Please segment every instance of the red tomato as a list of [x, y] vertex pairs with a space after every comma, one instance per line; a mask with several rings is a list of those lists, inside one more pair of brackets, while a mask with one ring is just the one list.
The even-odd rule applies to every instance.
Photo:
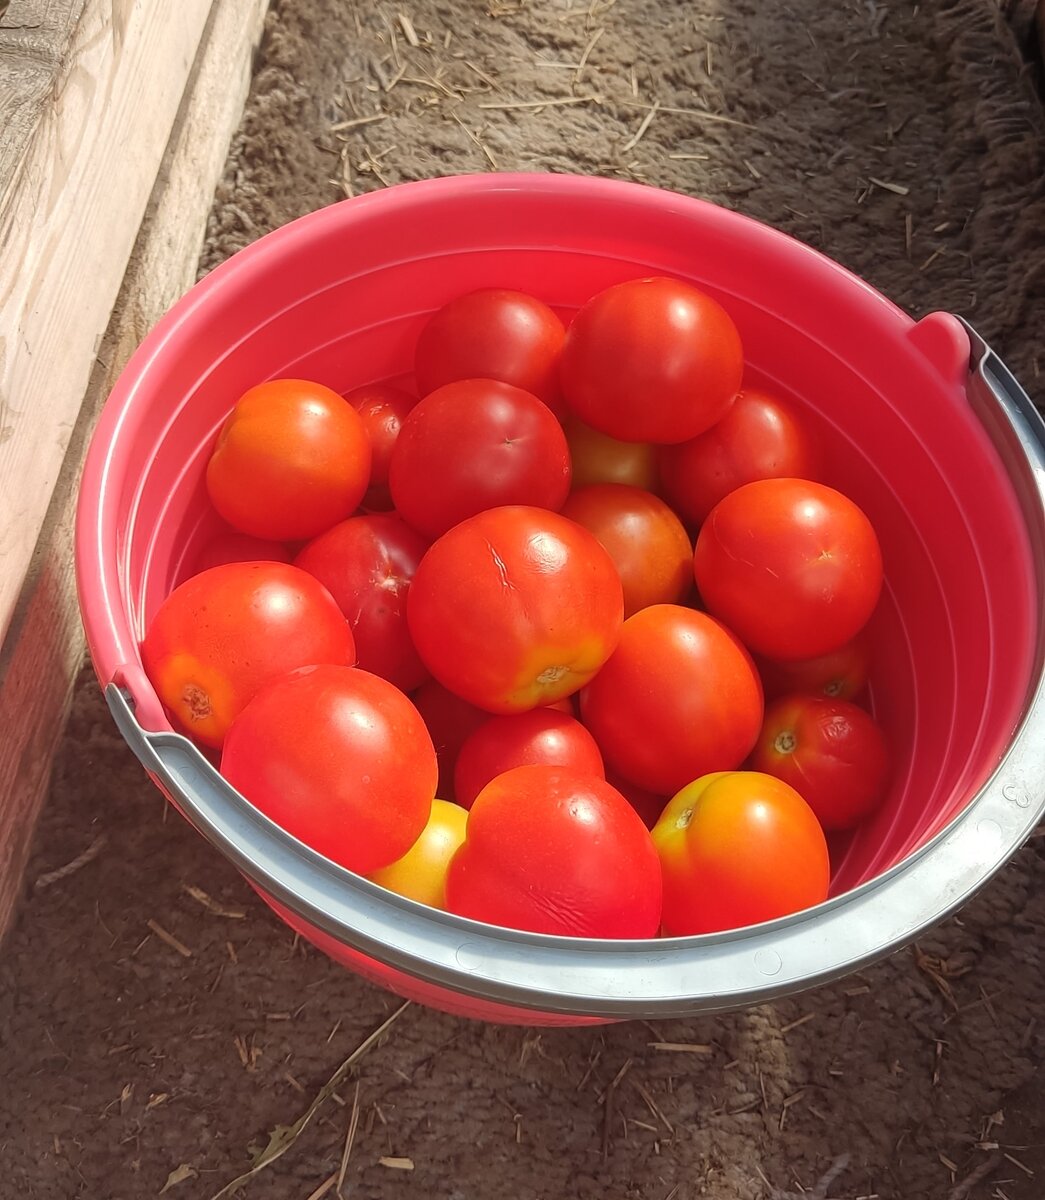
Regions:
[[429, 543], [393, 513], [364, 515], [350, 518], [312, 540], [297, 556], [296, 565], [312, 574], [330, 591], [349, 623], [355, 639], [359, 667], [387, 679], [406, 692], [419, 685], [429, 676], [414, 648], [407, 624], [406, 603], [411, 581]]
[[434, 908], [445, 909], [445, 887], [447, 870], [454, 854], [464, 841], [468, 814], [466, 810], [455, 804], [437, 798], [433, 800], [429, 820], [421, 834], [405, 855], [389, 865], [371, 874], [370, 879], [391, 891]]
[[776, 663], [764, 658], [756, 660], [767, 697], [775, 698], [793, 692], [799, 692], [852, 701], [867, 685], [871, 660], [870, 642], [863, 632], [839, 649], [817, 657], [788, 663]]
[[658, 448], [648, 443], [619, 441], [585, 424], [573, 415], [565, 419], [564, 426], [571, 457], [572, 475], [572, 487], [577, 488], [596, 483], [614, 483], [625, 484], [655, 493], [659, 484], [656, 452]]
[[258, 385], [242, 395], [221, 430], [205, 474], [209, 497], [221, 516], [237, 530], [261, 538], [283, 541], [306, 541], [349, 515], [357, 508], [367, 488], [372, 464], [370, 444], [360, 415], [334, 391], [317, 383], [293, 379], [277, 379]]
[[601, 778], [553, 766], [523, 766], [502, 774], [482, 789], [469, 814], [465, 842], [450, 864], [446, 887], [447, 908], [451, 912], [490, 924], [548, 934], [608, 938], [643, 938], [655, 936], [660, 921], [662, 890], [659, 864], [648, 832], [625, 799]]
[[270, 561], [287, 563], [291, 562], [291, 553], [283, 543], [256, 538], [233, 531], [218, 534], [205, 544], [197, 556], [193, 568], [193, 574], [199, 573], [212, 567], [235, 562], [251, 562]]
[[598, 294], [580, 309], [567, 331], [560, 370], [563, 392], [570, 409], [587, 424], [621, 441], [671, 443], [689, 440], [713, 425], [725, 412], [740, 387], [743, 363], [741, 340], [732, 319], [714, 299], [688, 284], [665, 277], [624, 282]]
[[794, 409], [782, 400], [760, 390], [745, 387], [717, 423], [692, 440], [659, 448], [658, 465], [664, 493], [679, 515], [698, 527], [717, 503], [736, 488], [759, 479], [780, 477], [813, 478], [817, 472], [817, 455], [813, 440]]
[[587, 775], [604, 776], [603, 760], [591, 734], [574, 718], [547, 708], [538, 708], [527, 712], [491, 717], [468, 737], [461, 748], [455, 770], [455, 794], [458, 803], [468, 809], [487, 783], [504, 772], [524, 765], [544, 765], [564, 767]]
[[569, 452], [562, 428], [548, 407], [531, 394], [500, 382], [476, 379], [446, 385], [424, 398], [407, 417], [392, 455], [389, 476], [391, 493], [397, 509], [408, 523], [434, 539], [463, 520], [490, 508], [518, 503], [557, 510], [568, 495], [570, 480]]
[[461, 747], [472, 732], [489, 719], [490, 714], [463, 700], [432, 678], [412, 693], [412, 700], [426, 723], [438, 756], [440, 771], [438, 793], [444, 797], [454, 797], [454, 777], [456, 762]]
[[800, 793], [826, 830], [847, 830], [857, 825], [875, 809], [884, 797], [888, 779], [889, 759], [883, 735], [869, 713], [847, 701], [814, 696], [794, 695], [779, 699], [767, 708], [763, 728], [751, 759], [752, 768], [783, 780]]
[[606, 777], [608, 782], [625, 797], [639, 815], [648, 829], [652, 829], [660, 817], [668, 801], [669, 797], [655, 793], [631, 783], [612, 771], [606, 771]]
[[419, 337], [415, 359], [415, 374], [422, 397], [450, 382], [486, 377], [531, 392], [557, 413], [561, 403], [558, 382], [558, 363], [565, 333], [561, 320], [544, 303], [524, 293], [497, 288], [475, 290], [448, 302], [430, 318]]
[[689, 784], [670, 801], [651, 834], [663, 868], [664, 896], [662, 930], [667, 937], [700, 934], [754, 925], [805, 909], [826, 900], [830, 874], [828, 849], [823, 831], [811, 809], [795, 790], [772, 776], [749, 771], [714, 772]]
[[388, 473], [391, 454], [404, 419], [417, 403], [417, 398], [399, 388], [386, 384], [374, 383], [349, 391], [344, 398], [360, 415], [371, 446], [372, 460], [369, 486], [362, 500], [362, 506], [369, 511], [384, 512], [393, 508], [388, 482]]
[[610, 656], [620, 634], [623, 606], [620, 580], [608, 554], [588, 531], [555, 513], [530, 507], [514, 506], [485, 511], [455, 527], [432, 545], [417, 571], [408, 600], [408, 623], [422, 661], [439, 681], [471, 703], [495, 713], [517, 712], [548, 704], [581, 688]]
[[175, 725], [206, 746], [220, 747], [233, 720], [262, 686], [296, 668], [319, 663], [350, 665], [356, 660], [352, 632], [333, 598], [317, 580], [294, 565], [271, 562], [249, 562], [216, 566], [186, 580], [165, 599], [151, 620], [141, 648], [144, 669]]
[[722, 619], [752, 651], [779, 661], [812, 658], [838, 649], [862, 630], [876, 605], [882, 584], [882, 561], [878, 540], [868, 518], [850, 499], [827, 486], [799, 479], [767, 479], [747, 484], [726, 496], [711, 512], [697, 539], [694, 564], [696, 582], [708, 611]]
[[662, 500], [648, 492], [622, 484], [596, 484], [572, 492], [561, 509], [561, 514], [590, 530], [605, 548], [616, 565], [623, 586], [625, 618], [654, 603], [680, 603], [693, 583], [692, 563], [693, 547], [681, 522]]
[[438, 771], [435, 753], [422, 719], [408, 699], [390, 683], [356, 667], [318, 666], [293, 672], [264, 687], [236, 718], [225, 741], [220, 771], [252, 804], [296, 838], [339, 865], [366, 875], [401, 858], [418, 839], [430, 817]]
[[652, 605], [625, 621], [616, 651], [581, 693], [581, 717], [598, 742], [607, 766], [630, 781], [654, 793], [670, 795], [709, 771], [732, 769], [740, 765], [753, 746], [761, 726], [763, 712], [761, 687], [757, 672], [745, 649], [727, 629], [705, 613], [673, 605]]

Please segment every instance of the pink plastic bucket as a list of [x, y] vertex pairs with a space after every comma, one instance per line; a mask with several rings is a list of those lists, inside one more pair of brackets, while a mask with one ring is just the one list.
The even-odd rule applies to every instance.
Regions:
[[[1020, 846], [1045, 807], [1043, 665], [1045, 452], [1040, 418], [1008, 372], [971, 329], [946, 313], [916, 322], [852, 274], [782, 233], [710, 204], [638, 185], [567, 176], [485, 175], [408, 184], [344, 202], [292, 223], [245, 249], [191, 290], [146, 339], [116, 385], [95, 432], [81, 488], [76, 568], [91, 657], [120, 727], [150, 773], [191, 822], [240, 868], [284, 918], [345, 965], [429, 1004], [494, 1020], [563, 1022], [682, 1013], [757, 1003], [845, 973], [904, 944], [965, 901]], [[801, 405], [829, 450], [829, 476], [868, 512], [883, 542], [887, 586], [874, 624], [873, 706], [889, 737], [897, 769], [888, 803], [858, 835], [833, 847], [832, 899], [815, 910], [753, 929], [709, 937], [621, 943], [549, 938], [495, 929], [423, 909], [335, 867], [282, 833], [223, 783], [206, 760], [171, 728], [141, 667], [138, 645], [149, 618], [215, 525], [203, 493], [203, 469], [218, 427], [241, 392], [259, 381], [284, 374], [313, 378], [338, 390], [402, 376], [425, 316], [451, 297], [478, 286], [507, 286], [538, 294], [565, 316], [610, 283], [649, 274], [672, 274], [708, 290], [728, 308], [744, 339], [747, 383], [764, 385]]]

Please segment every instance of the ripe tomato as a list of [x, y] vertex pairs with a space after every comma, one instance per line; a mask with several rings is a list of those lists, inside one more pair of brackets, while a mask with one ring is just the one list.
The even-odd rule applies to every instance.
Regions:
[[283, 543], [253, 537], [233, 531], [227, 531], [216, 535], [205, 544], [194, 561], [192, 574], [196, 574], [215, 566], [236, 562], [250, 562], [269, 561], [290, 563], [292, 555]]
[[722, 619], [751, 650], [772, 659], [786, 661], [816, 657], [838, 649], [862, 630], [876, 605], [882, 584], [882, 560], [877, 538], [869, 520], [855, 503], [830, 487], [799, 479], [766, 479], [744, 485], [718, 503], [705, 522], [697, 539], [694, 564], [696, 582], [707, 610]]
[[306, 545], [294, 562], [319, 580], [331, 593], [349, 623], [355, 639], [358, 666], [388, 680], [406, 692], [420, 685], [428, 676], [410, 637], [406, 616], [407, 593], [416, 570], [429, 543], [393, 513], [355, 516], [337, 525]]
[[648, 443], [619, 441], [587, 425], [574, 416], [570, 416], [563, 422], [571, 457], [572, 485], [575, 489], [594, 483], [614, 483], [625, 484], [655, 493], [659, 484], [656, 447]]
[[546, 304], [527, 294], [506, 289], [490, 288], [476, 290], [448, 302], [430, 318], [419, 337], [415, 357], [415, 376], [422, 397], [450, 382], [481, 378], [496, 380], [529, 391], [558, 413], [561, 402], [558, 381], [558, 363], [565, 333], [562, 322]]
[[521, 504], [557, 510], [568, 495], [570, 480], [569, 452], [562, 428], [548, 407], [527, 391], [490, 380], [474, 379], [448, 384], [425, 397], [406, 418], [392, 454], [389, 477], [392, 499], [406, 521], [433, 539], [467, 518], [492, 507]]
[[657, 461], [665, 496], [682, 517], [698, 527], [717, 503], [736, 488], [759, 479], [779, 477], [814, 478], [817, 471], [817, 455], [811, 434], [803, 425], [797, 412], [786, 402], [760, 390], [745, 387], [715, 425], [692, 440], [660, 448]]
[[814, 658], [785, 663], [778, 663], [764, 658], [756, 659], [767, 697], [775, 698], [793, 692], [799, 692], [852, 701], [867, 685], [871, 660], [870, 642], [865, 633], [861, 633], [839, 649]]
[[597, 741], [608, 767], [644, 789], [668, 796], [709, 771], [732, 769], [740, 765], [753, 746], [761, 726], [763, 712], [761, 684], [751, 658], [730, 631], [706, 614], [676, 605], [654, 605], [639, 612], [625, 621], [618, 646], [606, 664], [581, 693], [581, 717]]
[[648, 832], [626, 800], [601, 778], [553, 766], [522, 766], [498, 776], [483, 789], [469, 813], [465, 842], [450, 863], [446, 886], [447, 910], [462, 916], [505, 927], [558, 935], [611, 938], [654, 937], [660, 921], [662, 892], [659, 863]]
[[666, 277], [623, 282], [596, 295], [580, 309], [567, 331], [560, 368], [562, 387], [569, 408], [584, 422], [617, 439], [636, 442], [676, 443], [693, 438], [713, 425], [725, 412], [740, 387], [743, 363], [741, 340], [732, 319], [715, 300], [691, 285]]
[[279, 541], [307, 540], [354, 512], [368, 487], [371, 465], [371, 447], [360, 415], [334, 391], [317, 383], [292, 378], [265, 382], [244, 393], [221, 429], [205, 474], [209, 497], [220, 515], [237, 530], [254, 536]]
[[602, 777], [604, 773], [603, 761], [594, 739], [581, 723], [572, 717], [546, 707], [509, 715], [491, 717], [470, 735], [461, 748], [455, 770], [455, 794], [458, 803], [468, 809], [487, 783], [504, 772], [523, 765], [547, 765], [568, 768], [584, 774]]
[[662, 929], [667, 937], [700, 934], [748, 926], [778, 918], [822, 902], [827, 897], [830, 869], [826, 838], [812, 810], [794, 789], [772, 776], [749, 771], [714, 772], [692, 782], [672, 798], [651, 834], [663, 868], [664, 898]]
[[302, 669], [280, 678], [259, 691], [231, 725], [223, 750], [220, 773], [259, 810], [312, 849], [351, 871], [368, 874], [401, 858], [421, 835], [430, 815], [438, 771], [435, 753], [422, 719], [408, 699], [389, 682], [357, 668], [326, 665]]
[[440, 768], [438, 792], [443, 797], [454, 797], [454, 777], [457, 758], [461, 747], [472, 732], [489, 719], [490, 714], [463, 700], [434, 679], [429, 679], [410, 696], [426, 724], [436, 750]]
[[625, 618], [654, 603], [680, 603], [692, 585], [692, 544], [681, 522], [664, 502], [649, 492], [621, 484], [597, 484], [571, 492], [560, 512], [592, 532], [614, 560], [623, 585]]
[[753, 768], [783, 780], [799, 791], [826, 830], [847, 830], [858, 824], [876, 808], [884, 796], [888, 779], [889, 760], [884, 737], [870, 714], [848, 701], [815, 696], [793, 695], [779, 699], [767, 708], [763, 728], [750, 761]]
[[493, 713], [517, 712], [544, 705], [576, 691], [598, 671], [617, 644], [623, 618], [622, 586], [611, 558], [590, 533], [555, 513], [523, 505], [487, 510], [453, 528], [430, 547], [415, 576], [408, 600], [408, 623], [422, 661], [439, 681], [466, 700]]
[[141, 647], [144, 670], [176, 727], [209, 747], [220, 747], [233, 720], [263, 685], [299, 667], [320, 663], [350, 665], [356, 660], [352, 633], [334, 599], [316, 579], [293, 565], [271, 562], [230, 563], [212, 568], [184, 581], [163, 601], [151, 621]]
[[360, 415], [371, 446], [372, 460], [369, 486], [362, 500], [362, 507], [369, 511], [380, 512], [391, 510], [393, 505], [388, 485], [388, 473], [391, 454], [404, 419], [417, 403], [417, 398], [399, 388], [386, 384], [374, 383], [349, 391], [344, 398]]
[[467, 811], [456, 804], [438, 798], [433, 800], [429, 819], [418, 839], [403, 856], [391, 864], [369, 875], [372, 881], [405, 897], [438, 909], [446, 909], [445, 894], [446, 875], [451, 859], [465, 839]]

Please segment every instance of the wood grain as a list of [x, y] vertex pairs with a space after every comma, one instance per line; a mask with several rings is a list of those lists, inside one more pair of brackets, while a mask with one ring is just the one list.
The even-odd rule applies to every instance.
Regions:
[[260, 37], [267, 0], [219, 0], [210, 16], [200, 46], [113, 313], [68, 441], [68, 448], [5, 645], [0, 652], [0, 889], [0, 932], [8, 925], [17, 896], [32, 828], [49, 779], [51, 758], [61, 731], [75, 675], [83, 660], [83, 638], [76, 599], [72, 549], [76, 491], [89, 435], [106, 396], [125, 362], [152, 325], [194, 281], [209, 208], [249, 86], [253, 51]]

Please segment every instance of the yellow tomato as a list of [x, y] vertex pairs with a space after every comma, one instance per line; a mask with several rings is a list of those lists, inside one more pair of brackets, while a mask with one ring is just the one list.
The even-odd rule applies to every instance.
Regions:
[[664, 882], [663, 932], [669, 936], [705, 933], [751, 925], [781, 917], [826, 900], [831, 870], [825, 836], [811, 808], [792, 787], [769, 775], [749, 770], [709, 773], [686, 786], [670, 800], [651, 834], [661, 862]]
[[396, 893], [436, 908], [445, 908], [445, 879], [450, 860], [464, 840], [468, 812], [460, 806], [440, 799], [434, 799], [428, 822], [416, 842], [401, 858], [369, 876], [372, 881]]

